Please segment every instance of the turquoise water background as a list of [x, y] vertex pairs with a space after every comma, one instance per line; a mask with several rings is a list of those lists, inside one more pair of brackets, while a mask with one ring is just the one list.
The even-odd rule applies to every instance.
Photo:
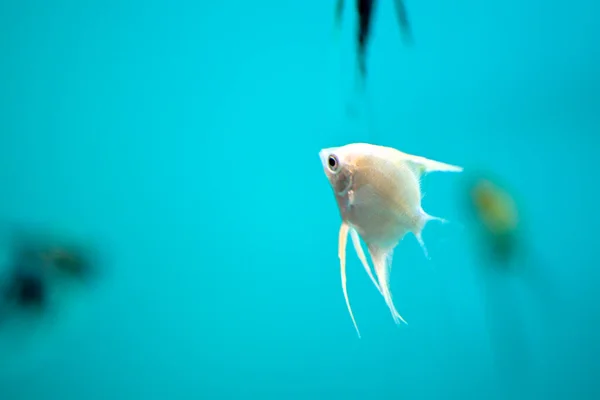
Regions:
[[[406, 1], [416, 39], [413, 48], [402, 45], [390, 1], [380, 1], [369, 60], [369, 117], [349, 118], [344, 107], [353, 90], [352, 18], [350, 11], [337, 40], [333, 26], [334, 2], [314, 1], [211, 2], [8, 0], [0, 4], [0, 219], [42, 229], [55, 229], [95, 241], [104, 258], [106, 273], [93, 289], [68, 302], [56, 321], [27, 332], [0, 357], [0, 399], [600, 399], [600, 300], [598, 296], [598, 134], [600, 130], [600, 4], [587, 1]], [[528, 242], [552, 289], [528, 290], [515, 279], [484, 274], [463, 210], [461, 175], [435, 173], [425, 178], [424, 210], [453, 222], [447, 225], [431, 223], [423, 233], [432, 261], [428, 261], [410, 234], [396, 249], [391, 281], [396, 305], [409, 324], [396, 327], [383, 301], [349, 249], [348, 289], [362, 337], [358, 340], [341, 294], [337, 245], [340, 217], [318, 157], [319, 149], [365, 140], [472, 169], [485, 168], [503, 177], [521, 198]], [[536, 292], [551, 293], [552, 302], [540, 299]]]

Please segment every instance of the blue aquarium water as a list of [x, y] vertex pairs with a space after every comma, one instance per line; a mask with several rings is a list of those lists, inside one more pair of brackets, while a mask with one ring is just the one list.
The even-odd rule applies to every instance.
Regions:
[[[341, 30], [334, 30], [334, 1], [225, 1], [219, 2], [8, 0], [0, 3], [0, 205], [2, 269], [8, 262], [10, 226], [62, 235], [95, 245], [103, 271], [88, 289], [65, 291], [48, 314], [0, 326], [0, 400], [88, 399], [600, 399], [600, 341], [598, 163], [600, 120], [600, 4], [590, 1], [406, 1], [414, 35], [413, 46], [402, 44], [391, 1], [379, 1], [368, 59], [369, 76], [363, 98], [354, 93], [353, 4], [349, 4]], [[337, 243], [341, 218], [319, 159], [319, 149], [365, 141], [465, 167], [463, 174], [432, 173], [423, 180], [425, 211], [449, 220], [450, 224], [429, 223], [423, 234], [432, 260], [428, 260], [410, 233], [397, 247], [390, 280], [396, 306], [409, 325], [396, 326], [383, 300], [366, 275], [352, 249], [348, 251], [348, 290], [362, 338], [356, 336], [341, 290]], [[515, 274], [496, 270], [483, 260], [465, 209], [465, 179], [474, 171], [489, 171], [504, 180], [519, 199], [529, 253], [524, 266], [537, 265], [537, 277], [526, 283]]]

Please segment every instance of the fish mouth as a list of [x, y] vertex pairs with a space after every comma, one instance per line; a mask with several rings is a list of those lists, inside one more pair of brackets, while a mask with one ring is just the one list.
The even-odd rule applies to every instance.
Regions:
[[323, 168], [327, 167], [326, 166], [327, 161], [329, 153], [328, 153], [327, 149], [322, 149], [319, 153], [319, 157], [321, 161]]

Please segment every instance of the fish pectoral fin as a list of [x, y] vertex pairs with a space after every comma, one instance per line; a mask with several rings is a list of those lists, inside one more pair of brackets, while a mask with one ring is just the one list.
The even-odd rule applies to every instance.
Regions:
[[368, 245], [369, 252], [373, 261], [374, 267], [379, 283], [381, 293], [391, 313], [396, 324], [400, 324], [400, 322], [407, 323], [398, 312], [394, 306], [390, 288], [389, 279], [393, 254], [393, 248], [391, 248], [386, 250], [374, 245]]
[[342, 222], [339, 233], [338, 254], [340, 261], [340, 267], [342, 287], [345, 300], [348, 310], [359, 338], [360, 338], [360, 333], [351, 308], [347, 292], [346, 277], [346, 256], [347, 238], [350, 227], [346, 222]]
[[363, 249], [360, 240], [359, 236], [355, 229], [350, 228], [350, 232], [353, 243], [356, 253], [369, 277], [379, 292], [381, 293], [381, 289], [374, 276], [372, 272]]
[[422, 236], [422, 233], [425, 226], [429, 221], [437, 221], [441, 223], [446, 224], [450, 222], [448, 220], [440, 217], [433, 216], [427, 213], [421, 208], [420, 213], [420, 217], [417, 223], [412, 231], [415, 237], [423, 251], [425, 256], [428, 260], [432, 260], [429, 254], [425, 243]]

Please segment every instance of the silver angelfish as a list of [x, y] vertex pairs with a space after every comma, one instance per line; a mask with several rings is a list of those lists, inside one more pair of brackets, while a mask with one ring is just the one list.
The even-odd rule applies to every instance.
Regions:
[[[389, 285], [389, 277], [394, 249], [407, 232], [412, 232], [422, 247], [426, 257], [429, 258], [422, 237], [422, 231], [428, 221], [435, 220], [446, 222], [446, 220], [428, 214], [422, 209], [420, 179], [424, 174], [435, 171], [456, 172], [463, 171], [460, 167], [401, 152], [393, 148], [363, 143], [356, 143], [338, 147], [322, 149], [319, 154], [323, 168], [333, 190], [342, 218], [342, 222], [339, 233], [338, 254], [340, 261], [342, 287], [347, 307], [359, 337], [360, 333], [349, 302], [346, 286], [346, 246], [349, 233], [359, 259], [370, 278], [383, 297], [392, 314], [395, 323], [406, 322], [397, 311], [393, 303]], [[373, 264], [377, 281], [373, 275], [360, 242], [360, 237], [365, 242]]]

